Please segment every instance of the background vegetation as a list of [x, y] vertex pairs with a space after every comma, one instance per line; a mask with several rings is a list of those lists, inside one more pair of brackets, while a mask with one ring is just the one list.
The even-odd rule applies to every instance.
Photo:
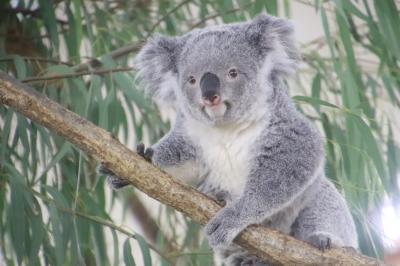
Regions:
[[[123, 142], [133, 148], [136, 141], [153, 143], [168, 130], [169, 124], [136, 86], [131, 60], [143, 41], [157, 32], [172, 35], [184, 33], [193, 28], [215, 23], [239, 21], [251, 18], [262, 11], [290, 17], [291, 6], [295, 3], [314, 6], [324, 30], [324, 36], [300, 47], [306, 64], [292, 87], [294, 98], [301, 109], [320, 126], [326, 136], [327, 174], [347, 198], [357, 225], [362, 253], [376, 257], [382, 256], [382, 232], [374, 220], [385, 198], [399, 207], [400, 142], [396, 137], [400, 132], [399, 114], [400, 100], [400, 31], [399, 4], [392, 0], [326, 1], [286, 0], [222, 0], [146, 1], [110, 0], [84, 1], [6, 0], [0, 2], [0, 69], [33, 86], [42, 93], [111, 132]], [[179, 260], [184, 265], [211, 265], [212, 253], [199, 232], [200, 227], [169, 208], [156, 205], [133, 188], [127, 188], [117, 193], [109, 189], [95, 170], [97, 163], [64, 140], [4, 106], [0, 106], [0, 265], [2, 260], [8, 265], [97, 265], [172, 264]], [[119, 225], [126, 215], [125, 226]], [[131, 229], [136, 227], [142, 235]]]

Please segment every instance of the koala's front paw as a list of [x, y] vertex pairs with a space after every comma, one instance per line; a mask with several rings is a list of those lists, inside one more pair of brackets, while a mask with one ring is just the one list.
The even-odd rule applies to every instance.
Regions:
[[332, 246], [331, 239], [329, 235], [321, 233], [317, 234], [315, 234], [310, 236], [307, 240], [308, 243], [318, 248], [319, 250], [324, 251], [327, 249], [330, 249]]
[[143, 157], [146, 161], [151, 162], [152, 162], [152, 157], [154, 153], [154, 151], [151, 147], [145, 148], [145, 145], [143, 143], [139, 143], [137, 146], [137, 150], [136, 148], [138, 154]]
[[244, 228], [240, 223], [240, 219], [239, 219], [238, 215], [234, 209], [229, 207], [225, 207], [217, 213], [217, 215], [209, 221], [205, 228], [205, 232], [209, 241], [209, 245], [214, 248], [227, 248], [231, 244], [233, 240]]
[[129, 185], [129, 182], [118, 176], [113, 172], [107, 168], [102, 164], [100, 164], [97, 168], [97, 172], [101, 174], [106, 176], [107, 183], [114, 189], [119, 189], [128, 185]]

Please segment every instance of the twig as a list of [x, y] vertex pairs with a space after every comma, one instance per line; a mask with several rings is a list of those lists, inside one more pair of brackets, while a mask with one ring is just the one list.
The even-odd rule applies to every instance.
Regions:
[[192, 30], [200, 26], [207, 21], [223, 15], [233, 13], [240, 11], [242, 11], [246, 8], [253, 5], [254, 3], [252, 2], [245, 5], [241, 6], [237, 8], [231, 9], [224, 12], [218, 12], [205, 17], [201, 20], [191, 26], [189, 30]]
[[76, 73], [53, 75], [41, 77], [36, 77], [28, 78], [21, 80], [21, 82], [28, 83], [44, 82], [54, 80], [69, 78], [71, 78], [88, 75], [101, 75], [113, 73], [118, 72], [125, 72], [134, 70], [134, 68], [132, 67], [122, 67], [124, 68], [105, 69], [101, 69], [97, 70], [80, 72]]
[[[0, 8], [0, 13], [2, 13], [2, 12], [15, 14], [19, 13], [25, 15], [29, 15], [35, 18], [43, 19], [41, 14], [40, 9], [31, 10], [29, 9], [17, 7], [14, 8], [10, 7], [4, 7]], [[65, 25], [69, 22], [56, 18], [56, 21], [61, 24]]]
[[[222, 208], [217, 203], [188, 185], [181, 184], [165, 173], [146, 161], [141, 157], [124, 146], [107, 131], [94, 125], [90, 122], [49, 99], [26, 85], [0, 71], [0, 103], [7, 105], [28, 118], [46, 127], [72, 143], [86, 153], [102, 163], [117, 175], [126, 178], [131, 184], [151, 197], [180, 211], [200, 224], [205, 224]], [[253, 254], [263, 259], [279, 265], [381, 265], [378, 261], [346, 249], [334, 248], [323, 252], [303, 242], [286, 235], [259, 225], [252, 225], [239, 234], [235, 242]]]
[[[145, 39], [119, 48], [103, 56], [112, 58], [115, 60], [125, 55], [133, 52], [137, 52], [142, 47], [145, 42], [147, 38], [151, 36], [150, 33]], [[196, 27], [209, 20], [222, 15], [223, 14], [227, 14], [232, 13], [243, 10], [245, 8], [252, 5], [254, 3], [250, 3], [241, 7], [229, 10], [223, 13], [217, 13], [206, 17], [191, 27], [190, 30]], [[87, 70], [91, 67], [98, 67], [100, 61], [97, 59], [92, 59], [87, 62], [77, 65], [72, 69], [76, 72], [79, 72]], [[160, 22], [156, 22], [152, 28], [156, 28]], [[174, 8], [168, 13], [173, 13], [175, 8]], [[181, 4], [183, 5], [186, 1], [183, 1]]]
[[[137, 52], [142, 46], [147, 39], [151, 36], [156, 28], [170, 15], [178, 10], [179, 8], [192, 0], [185, 0], [173, 8], [169, 11], [152, 26], [144, 40], [129, 44], [125, 46], [119, 48], [107, 54], [106, 57], [110, 57], [114, 59], [114, 60], [117, 59], [122, 56], [133, 52]], [[88, 61], [89, 62], [82, 63], [74, 67], [74, 72], [79, 72], [87, 70], [91, 67], [95, 67], [99, 66], [100, 61], [99, 60], [95, 58]]]
[[[124, 55], [134, 52], [136, 52], [142, 47], [143, 43], [143, 42], [139, 41], [119, 48], [105, 55], [106, 57], [110, 57], [114, 59], [114, 60], [119, 58]], [[89, 70], [90, 67], [96, 67], [102, 64], [100, 62], [98, 59], [94, 58], [95, 59], [92, 59], [87, 62], [79, 64], [74, 67], [73, 66], [73, 71], [78, 72]]]
[[[309, 46], [317, 45], [314, 49], [314, 50], [318, 50], [319, 49], [327, 43], [327, 38], [325, 35], [316, 38], [308, 42], [301, 45], [301, 48], [304, 49], [311, 47]], [[368, 27], [368, 24], [364, 23], [357, 25], [357, 26], [359, 30], [362, 30]], [[337, 31], [333, 33], [330, 38], [335, 39], [338, 37], [339, 33], [339, 31]], [[367, 36], [367, 34], [364, 35]]]
[[[292, 0], [294, 1], [304, 5], [309, 6], [315, 8], [316, 5], [313, 3], [309, 1], [303, 0]], [[324, 7], [327, 11], [332, 12], [334, 12], [334, 8], [328, 7]], [[329, 0], [323, 0], [322, 3], [322, 4], [329, 3]]]
[[153, 34], [154, 30], [169, 16], [175, 12], [181, 7], [186, 4], [192, 1], [193, 0], [185, 0], [183, 1], [170, 10], [163, 16], [152, 26], [147, 35], [146, 39]]
[[[60, 61], [55, 59], [51, 59], [40, 57], [20, 56], [23, 57], [21, 58], [27, 61], [34, 61], [50, 63], [61, 64], [69, 66], [72, 66], [72, 64], [67, 62]], [[0, 58], [0, 62], [5, 62], [12, 61], [15, 59], [8, 57], [4, 58]]]
[[14, 8], [10, 7], [2, 7], [1, 9], [0, 7], [0, 12], [11, 13], [20, 13], [24, 15], [30, 15], [34, 17], [39, 17], [39, 9], [35, 9], [33, 10], [25, 8], [17, 7]]

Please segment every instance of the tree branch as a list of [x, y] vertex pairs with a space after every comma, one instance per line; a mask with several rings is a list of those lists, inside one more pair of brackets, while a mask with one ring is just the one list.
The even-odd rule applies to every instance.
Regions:
[[[0, 13], [6, 13], [15, 14], [19, 13], [25, 16], [29, 16], [40, 19], [43, 19], [40, 9], [30, 10], [30, 9], [15, 7], [4, 7], [0, 8]], [[61, 24], [63, 25], [67, 25], [68, 23], [69, 22], [56, 18], [56, 21]]]
[[[125, 178], [133, 185], [140, 190], [159, 201], [172, 207], [188, 216], [197, 222], [204, 225], [217, 213], [221, 206], [193, 188], [178, 182], [146, 161], [123, 145], [108, 132], [63, 107], [35, 91], [28, 86], [0, 71], [0, 103], [7, 105], [32, 120], [52, 130], [69, 141], [88, 154], [92, 156], [118, 175]], [[381, 265], [378, 261], [346, 249], [335, 248], [322, 252], [299, 240], [259, 225], [253, 225], [244, 230], [235, 240], [235, 242], [255, 255], [278, 265]]]
[[[103, 55], [103, 57], [110, 57], [116, 60], [123, 56], [124, 56], [130, 53], [137, 52], [145, 43], [149, 37], [153, 34], [155, 29], [164, 21], [160, 19], [153, 25], [148, 33], [144, 39], [133, 43], [131, 43]], [[232, 9], [222, 13], [216, 13], [208, 16], [192, 25], [189, 30], [191, 30], [196, 27], [200, 26], [207, 21], [213, 19], [222, 15], [223, 14], [228, 14], [240, 11], [254, 4], [253, 2], [248, 4]], [[101, 61], [95, 58], [85, 62], [77, 65], [73, 67], [74, 72], [79, 72], [87, 70], [93, 67], [93, 68], [101, 66]], [[178, 9], [175, 7], [168, 11], [162, 19], [164, 19], [176, 11]], [[177, 5], [178, 8], [191, 1], [184, 1]]]
[[[141, 48], [144, 43], [144, 42], [139, 41], [139, 42], [132, 43], [125, 46], [119, 48], [103, 56], [111, 57], [115, 60], [125, 55], [133, 52], [137, 52]], [[87, 62], [79, 64], [73, 67], [74, 72], [80, 72], [88, 70], [92, 67], [97, 67], [101, 66], [101, 61], [98, 61], [100, 60], [96, 58], [92, 59]]]
[[113, 73], [118, 72], [125, 72], [134, 70], [134, 68], [132, 67], [121, 67], [123, 68], [105, 69], [101, 69], [90, 71], [86, 71], [68, 74], [52, 75], [40, 77], [36, 77], [28, 78], [21, 80], [21, 82], [28, 83], [44, 82], [54, 80], [62, 79], [67, 78], [71, 78], [88, 75], [101, 75]]
[[164, 21], [165, 21], [167, 17], [171, 15], [172, 13], [176, 12], [179, 8], [188, 3], [192, 1], [193, 0], [184, 0], [168, 11], [166, 14], [156, 21], [156, 22], [151, 28], [147, 34], [148, 37], [152, 35], [157, 27]]
[[[60, 60], [54, 59], [41, 57], [27, 56], [21, 56], [23, 60], [27, 61], [40, 62], [50, 63], [67, 65], [68, 66], [72, 66], [72, 64], [68, 62], [58, 61]], [[11, 62], [15, 59], [11, 57], [6, 57], [4, 58], [0, 58], [0, 62]]]

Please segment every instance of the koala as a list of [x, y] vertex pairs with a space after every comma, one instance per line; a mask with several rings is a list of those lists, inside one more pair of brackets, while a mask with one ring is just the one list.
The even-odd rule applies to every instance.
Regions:
[[[248, 22], [221, 25], [198, 29], [177, 37], [157, 36], [147, 42], [135, 58], [135, 65], [140, 70], [138, 74], [146, 92], [159, 104], [173, 106], [176, 111], [176, 121], [167, 135], [146, 150], [143, 144], [138, 146], [138, 153], [173, 176], [196, 187], [202, 192], [225, 205], [205, 226], [205, 233], [216, 254], [221, 257], [225, 265], [268, 265], [231, 242], [239, 233], [251, 224], [261, 224], [293, 236], [323, 250], [333, 246], [358, 248], [357, 237], [354, 222], [344, 199], [324, 174], [324, 147], [321, 135], [305, 116], [297, 110], [288, 93], [285, 80], [297, 71], [301, 58], [294, 41], [292, 24], [287, 20], [263, 14]], [[110, 184], [117, 188], [127, 185], [124, 181], [103, 167], [102, 172], [107, 174]]]

